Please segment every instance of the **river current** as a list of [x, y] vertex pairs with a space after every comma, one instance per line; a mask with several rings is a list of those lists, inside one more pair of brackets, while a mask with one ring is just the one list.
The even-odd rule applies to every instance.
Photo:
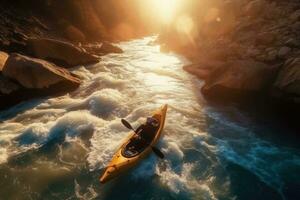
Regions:
[[[200, 88], [203, 83], [182, 70], [182, 66], [189, 63], [184, 58], [172, 53], [161, 53], [158, 45], [152, 44], [156, 37], [148, 37], [118, 44], [124, 50], [124, 54], [111, 54], [104, 56], [98, 64], [73, 68], [72, 72], [84, 79], [82, 85], [76, 90], [63, 96], [37, 99], [24, 102], [0, 113], [0, 199], [57, 199], [146, 200], [191, 199], [196, 200], [233, 199], [300, 199], [300, 151], [298, 146], [277, 135], [285, 135], [287, 130], [277, 129], [256, 121], [246, 113], [232, 106], [214, 106], [206, 102], [201, 95]], [[163, 161], [152, 155], [141, 162], [139, 166], [120, 177], [104, 185], [99, 184], [99, 177], [117, 149], [129, 132], [122, 126], [120, 119], [125, 118], [136, 127], [153, 111], [164, 104], [169, 105], [163, 136], [157, 145], [166, 156]]]

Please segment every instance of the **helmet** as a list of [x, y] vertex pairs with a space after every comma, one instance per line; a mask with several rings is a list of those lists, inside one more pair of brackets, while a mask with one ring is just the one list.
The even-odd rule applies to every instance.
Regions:
[[152, 117], [148, 117], [146, 122], [149, 126], [150, 125], [154, 127], [157, 127], [159, 124], [158, 120]]

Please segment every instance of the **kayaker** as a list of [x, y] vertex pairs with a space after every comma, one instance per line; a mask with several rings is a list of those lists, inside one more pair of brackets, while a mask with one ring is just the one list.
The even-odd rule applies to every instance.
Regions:
[[148, 117], [145, 124], [142, 124], [136, 131], [137, 134], [131, 139], [131, 144], [129, 148], [130, 149], [138, 151], [147, 145], [153, 138], [154, 134], [156, 130], [159, 126], [159, 122], [154, 118], [150, 117]]

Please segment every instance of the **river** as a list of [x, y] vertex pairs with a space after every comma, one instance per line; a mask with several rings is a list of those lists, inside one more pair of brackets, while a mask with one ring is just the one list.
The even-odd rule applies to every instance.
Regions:
[[[300, 179], [300, 147], [278, 135], [285, 135], [287, 130], [277, 129], [259, 122], [245, 112], [231, 106], [214, 106], [206, 102], [201, 95], [200, 88], [203, 83], [182, 70], [182, 66], [189, 62], [182, 57], [171, 53], [163, 53], [159, 51], [159, 46], [152, 44], [156, 37], [145, 38], [118, 44], [124, 50], [124, 54], [110, 54], [103, 57], [101, 62], [92, 66], [74, 68], [71, 70], [83, 79], [82, 85], [75, 91], [60, 97], [46, 98], [27, 101], [0, 113], [0, 175], [0, 199], [89, 199], [116, 200], [120, 199], [143, 200], [193, 199], [197, 200], [230, 199], [299, 199]], [[162, 161], [154, 155], [150, 156], [134, 169], [120, 177], [104, 185], [99, 184], [98, 178], [116, 150], [128, 133], [127, 129], [122, 126], [120, 119], [125, 118], [136, 127], [153, 111], [165, 103], [169, 105], [164, 132], [158, 146], [167, 157]]]

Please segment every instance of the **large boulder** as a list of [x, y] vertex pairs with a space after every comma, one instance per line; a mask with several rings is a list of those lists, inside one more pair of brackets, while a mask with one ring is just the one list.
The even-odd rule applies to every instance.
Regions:
[[11, 93], [16, 91], [20, 89], [20, 86], [16, 83], [15, 83], [11, 80], [7, 78], [1, 74], [0, 75], [0, 96], [3, 95], [11, 94]]
[[32, 58], [18, 54], [11, 54], [7, 60], [2, 72], [4, 76], [8, 77], [16, 81], [21, 85], [26, 88], [31, 89], [37, 89], [48, 88], [51, 86], [59, 84], [63, 85], [69, 88], [70, 87], [75, 88], [80, 85], [80, 80], [74, 76], [68, 71], [65, 69], [58, 67], [53, 64], [43, 60], [39, 59]]
[[52, 39], [40, 38], [31, 38], [27, 40], [28, 49], [31, 54], [35, 57], [51, 61], [52, 62], [59, 65], [63, 65], [67, 67], [69, 66], [73, 66], [96, 63], [100, 59], [84, 51], [80, 48], [73, 45], [73, 44], [57, 40]]
[[8, 57], [8, 54], [4, 52], [0, 51], [0, 72], [1, 72], [4, 65]]
[[300, 103], [300, 58], [295, 58], [297, 59], [292, 59], [288, 60], [282, 68], [281, 68], [279, 73], [273, 86], [274, 88], [273, 96], [279, 98], [283, 100], [290, 101], [296, 103]]
[[224, 66], [216, 69], [210, 76], [207, 80], [201, 91], [206, 97], [218, 99], [228, 99], [233, 100], [237, 99], [239, 100], [243, 98], [252, 96], [256, 94], [266, 92], [275, 76], [277, 71], [277, 67], [270, 66], [263, 63], [251, 60], [238, 60], [227, 62]]
[[298, 22], [296, 21], [300, 20], [300, 9], [299, 9], [295, 11], [289, 16], [289, 19], [293, 22]]
[[223, 66], [224, 63], [223, 62], [215, 61], [197, 61], [196, 63], [184, 66], [183, 69], [191, 74], [195, 75], [197, 78], [202, 79], [208, 79], [213, 72], [214, 71], [218, 68], [222, 66]]
[[24, 88], [17, 83], [4, 76], [0, 72], [0, 110], [4, 108], [6, 108], [11, 105], [13, 105], [21, 101], [23, 99], [19, 98], [21, 97], [20, 92], [25, 92]]
[[266, 2], [263, 0], [252, 0], [254, 1], [250, 1], [246, 6], [244, 11], [246, 15], [251, 16], [257, 16], [263, 12], [263, 10], [265, 7]]
[[86, 45], [82, 47], [85, 49], [89, 52], [96, 55], [103, 55], [111, 53], [123, 53], [123, 50], [119, 47], [112, 44], [108, 42], [102, 42], [101, 44], [91, 45]]
[[64, 31], [65, 33], [66, 38], [67, 38], [72, 41], [77, 42], [84, 42], [86, 41], [86, 37], [83, 32], [73, 25], [69, 25], [67, 26], [66, 26]]

